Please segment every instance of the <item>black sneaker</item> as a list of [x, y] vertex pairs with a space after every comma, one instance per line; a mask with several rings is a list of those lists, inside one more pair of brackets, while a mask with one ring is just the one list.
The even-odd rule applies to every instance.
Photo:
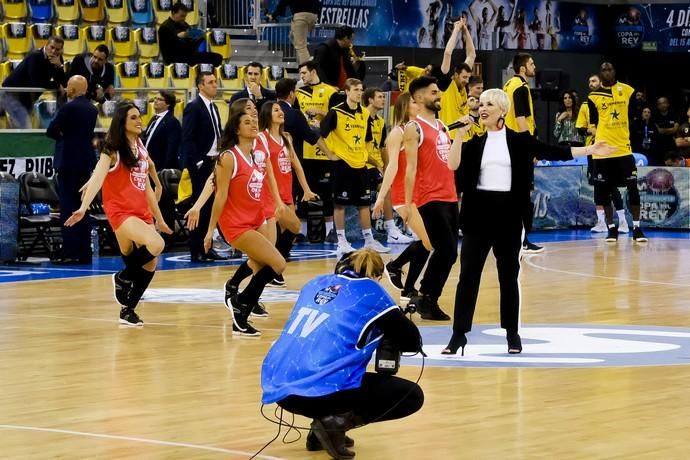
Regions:
[[308, 243], [308, 239], [307, 238], [304, 234], [300, 233], [296, 235], [294, 243], [297, 244], [304, 244]]
[[253, 317], [265, 318], [269, 316], [264, 306], [261, 302], [257, 302], [256, 304], [252, 306], [252, 310], [251, 311], [250, 316]]
[[120, 316], [119, 323], [125, 325], [130, 326], [134, 326], [136, 327], [145, 325], [144, 323], [135, 312], [134, 309], [128, 308], [122, 308], [120, 312]]
[[327, 234], [324, 242], [330, 244], [338, 244], [338, 237], [335, 228], [331, 229], [329, 233]]
[[286, 283], [282, 274], [279, 274], [272, 280], [267, 283], [268, 286], [277, 287], [285, 287]]
[[261, 332], [255, 329], [251, 324], [247, 323], [245, 328], [242, 331], [233, 321], [233, 335], [248, 337], [261, 337]]
[[259, 331], [255, 329], [249, 324], [248, 319], [252, 311], [252, 306], [243, 303], [239, 300], [239, 296], [235, 295], [227, 299], [225, 303], [232, 316], [233, 324], [233, 334], [237, 335], [256, 336], [261, 335]]
[[636, 242], [640, 243], [644, 243], [648, 242], [648, 239], [644, 234], [640, 227], [634, 227], [632, 235], [633, 240]]
[[237, 296], [239, 292], [239, 286], [234, 285], [230, 284], [230, 283], [229, 279], [225, 284], [224, 288], [225, 294], [225, 305], [228, 310], [232, 309], [230, 301], [230, 297]]
[[534, 254], [543, 252], [545, 248], [532, 243], [528, 240], [526, 238], [523, 243], [522, 250], [523, 253], [530, 254]]
[[423, 319], [435, 321], [446, 321], [451, 319], [445, 312], [443, 312], [437, 302], [433, 300], [428, 296], [424, 295], [419, 295], [410, 299], [408, 306], [412, 305]]
[[418, 297], [419, 295], [418, 291], [414, 289], [413, 289], [409, 291], [403, 289], [400, 295], [400, 300], [401, 304], [409, 304], [410, 300], [414, 297]]
[[122, 278], [121, 275], [121, 271], [112, 275], [113, 293], [115, 299], [118, 304], [122, 307], [127, 307], [128, 305], [131, 294], [133, 287], [133, 282]]
[[[310, 430], [306, 438], [306, 449], [309, 451], [320, 451], [325, 449], [312, 430]], [[345, 438], [344, 445], [349, 448], [354, 447], [355, 443], [354, 440], [346, 435]]]
[[404, 285], [402, 279], [403, 273], [402, 269], [394, 267], [391, 261], [384, 266], [384, 272], [387, 278], [391, 284], [395, 287], [400, 290], [404, 290]]
[[[618, 231], [617, 227], [613, 226], [612, 226], [608, 228], [607, 238], [606, 236], [605, 241], [605, 242], [610, 243], [616, 243], [618, 238]], [[633, 239], [635, 234], [633, 231]]]

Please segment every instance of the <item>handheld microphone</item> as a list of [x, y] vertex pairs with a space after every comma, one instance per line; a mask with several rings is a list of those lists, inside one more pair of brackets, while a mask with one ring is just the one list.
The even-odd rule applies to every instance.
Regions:
[[469, 124], [461, 121], [457, 121], [453, 123], [452, 123], [447, 126], [448, 131], [452, 130], [465, 127], [466, 126]]

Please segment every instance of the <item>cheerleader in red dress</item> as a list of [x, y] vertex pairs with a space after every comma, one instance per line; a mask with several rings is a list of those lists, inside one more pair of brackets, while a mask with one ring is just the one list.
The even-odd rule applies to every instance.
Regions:
[[[251, 281], [240, 294], [237, 287], [225, 284], [225, 305], [233, 315], [233, 335], [256, 336], [261, 334], [247, 321], [253, 306], [258, 304], [258, 299], [266, 284], [285, 269], [285, 260], [277, 250], [267, 236], [266, 211], [263, 199], [265, 174], [270, 174], [270, 164], [266, 164], [267, 171], [262, 172], [255, 160], [255, 156], [267, 155], [255, 141], [258, 134], [258, 127], [256, 119], [243, 111], [232, 112], [223, 132], [220, 144], [221, 153], [214, 172], [215, 192], [211, 218], [204, 243], [207, 248], [212, 246], [213, 229], [218, 225], [225, 238], [235, 247], [248, 256], [248, 266], [254, 274]], [[285, 206], [281, 201], [276, 207], [276, 213], [280, 214]]]
[[65, 222], [65, 226], [72, 226], [83, 218], [101, 187], [103, 192], [103, 206], [109, 222], [115, 234], [125, 265], [124, 269], [113, 275], [114, 297], [121, 306], [119, 323], [131, 326], [143, 326], [143, 322], [134, 311], [154, 275], [158, 256], [166, 245], [154, 226], [154, 218], [161, 232], [171, 234], [172, 232], [163, 219], [156, 198], [149, 181], [149, 167], [151, 163], [146, 150], [139, 137], [142, 131], [142, 122], [139, 109], [127, 100], [118, 104], [106, 138], [104, 148], [91, 178], [87, 184], [81, 206]]
[[[417, 116], [418, 108], [416, 102], [412, 99], [409, 93], [403, 93], [398, 98], [394, 107], [394, 124], [387, 138], [386, 144], [389, 160], [384, 174], [384, 178], [373, 211], [375, 218], [383, 213], [384, 202], [386, 195], [390, 191], [393, 208], [403, 219], [419, 239], [411, 244], [395, 259], [386, 264], [386, 274], [390, 282], [397, 288], [401, 290], [401, 302], [407, 302], [412, 297], [417, 295], [415, 287], [418, 278], [422, 271], [432, 247], [419, 211], [414, 205], [409, 210], [405, 203], [404, 185], [406, 169], [406, 160], [404, 148], [402, 143], [405, 124]], [[407, 278], [402, 282], [402, 268], [406, 263], [410, 264]]]

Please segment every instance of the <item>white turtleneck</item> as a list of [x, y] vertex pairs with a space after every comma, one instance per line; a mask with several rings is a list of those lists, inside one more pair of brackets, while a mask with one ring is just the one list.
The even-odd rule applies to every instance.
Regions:
[[511, 190], [511, 181], [512, 174], [511, 165], [511, 161], [506, 138], [506, 128], [496, 131], [487, 131], [487, 138], [483, 152], [477, 189], [488, 191], [493, 191], [506, 192]]

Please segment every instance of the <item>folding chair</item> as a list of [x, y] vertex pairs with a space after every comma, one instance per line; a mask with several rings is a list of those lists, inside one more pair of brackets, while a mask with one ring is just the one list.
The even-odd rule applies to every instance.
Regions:
[[37, 214], [32, 205], [46, 205], [56, 209], [59, 205], [59, 198], [53, 182], [44, 175], [34, 172], [26, 172], [19, 175], [20, 191], [20, 203], [24, 205], [26, 210], [20, 217], [19, 224], [19, 260], [26, 260], [39, 247], [43, 248], [48, 254], [51, 259], [56, 257], [61, 239], [60, 230], [61, 223], [58, 215], [50, 213]]

